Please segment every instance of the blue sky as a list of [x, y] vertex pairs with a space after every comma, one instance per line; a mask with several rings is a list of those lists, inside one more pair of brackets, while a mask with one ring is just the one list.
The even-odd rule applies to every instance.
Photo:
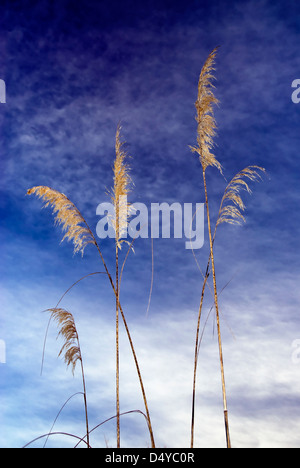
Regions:
[[[95, 215], [98, 204], [107, 200], [106, 191], [111, 187], [115, 132], [120, 121], [129, 154], [134, 188], [130, 201], [148, 204], [158, 202], [200, 203], [204, 201], [202, 176], [199, 162], [188, 148], [196, 142], [195, 102], [199, 72], [210, 51], [219, 44], [216, 67], [216, 95], [221, 103], [214, 113], [218, 124], [215, 152], [228, 180], [249, 164], [264, 166], [268, 174], [261, 183], [252, 185], [253, 194], [244, 196], [247, 223], [241, 227], [221, 225], [215, 243], [217, 282], [220, 289], [230, 280], [220, 299], [222, 335], [232, 443], [234, 447], [299, 447], [300, 415], [300, 366], [292, 358], [294, 340], [300, 339], [299, 289], [300, 105], [292, 103], [292, 82], [300, 77], [299, 37], [300, 33], [300, 7], [298, 1], [147, 1], [28, 1], [4, 2], [0, 22], [0, 78], [6, 82], [6, 104], [0, 104], [0, 143], [1, 285], [0, 338], [6, 342], [6, 364], [0, 364], [0, 447], [19, 447], [49, 430], [60, 407], [73, 393], [81, 391], [80, 373], [74, 376], [57, 357], [60, 348], [55, 328], [50, 331], [43, 376], [39, 373], [47, 316], [41, 311], [54, 306], [65, 290], [78, 279], [102, 268], [93, 246], [87, 246], [84, 257], [74, 256], [71, 244], [61, 243], [61, 231], [54, 227], [50, 210], [41, 210], [41, 201], [24, 195], [29, 187], [45, 184], [66, 194], [78, 207], [94, 232], [99, 218]], [[151, 277], [151, 240], [141, 239], [135, 243], [135, 253], [128, 258], [122, 282], [121, 299], [134, 340], [145, 383], [158, 447], [184, 447], [189, 445], [194, 339], [202, 281], [191, 251], [184, 249], [184, 240], [162, 239], [154, 240], [154, 281], [150, 311], [146, 317]], [[85, 279], [61, 303], [75, 315], [85, 362], [91, 427], [115, 414], [114, 339], [114, 299], [103, 275]], [[199, 361], [195, 446], [225, 446], [217, 340], [212, 313], [206, 325]], [[134, 366], [123, 328], [121, 342], [121, 411], [143, 408]], [[149, 440], [144, 421], [137, 414], [122, 418], [121, 446], [149, 446]], [[78, 395], [66, 407], [55, 426], [56, 430], [84, 434], [83, 404]], [[214, 169], [207, 169], [207, 179], [213, 222], [227, 181]], [[116, 446], [114, 421], [96, 430], [91, 442], [94, 447]], [[104, 239], [100, 244], [110, 269], [114, 271], [113, 241]], [[208, 252], [208, 238], [205, 230], [205, 246], [196, 253], [199, 264], [205, 270]], [[48, 446], [72, 446], [69, 438], [52, 438]], [[204, 313], [205, 319], [213, 302], [208, 289]]]

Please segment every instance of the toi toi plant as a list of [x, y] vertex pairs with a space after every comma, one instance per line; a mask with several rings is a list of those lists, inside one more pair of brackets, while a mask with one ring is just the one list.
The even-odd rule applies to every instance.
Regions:
[[[45, 207], [52, 207], [56, 224], [62, 227], [64, 235], [62, 240], [66, 239], [73, 242], [74, 246], [74, 253], [81, 252], [82, 256], [86, 247], [90, 244], [95, 246], [99, 255], [107, 277], [109, 281], [116, 300], [116, 408], [117, 430], [117, 446], [120, 447], [120, 430], [119, 377], [119, 312], [120, 312], [128, 338], [135, 363], [144, 402], [146, 415], [145, 415], [149, 431], [151, 442], [151, 447], [155, 447], [154, 437], [146, 395], [139, 364], [133, 343], [124, 313], [119, 300], [119, 250], [123, 242], [128, 242], [121, 238], [127, 223], [131, 211], [129, 203], [119, 205], [119, 200], [124, 201], [129, 191], [130, 180], [129, 173], [129, 168], [125, 162], [126, 153], [122, 149], [122, 144], [120, 140], [120, 127], [118, 127], [116, 137], [116, 156], [113, 170], [114, 176], [114, 185], [110, 194], [112, 202], [114, 206], [114, 214], [110, 220], [115, 236], [116, 275], [115, 282], [109, 271], [101, 250], [93, 233], [82, 215], [78, 209], [64, 194], [49, 187], [41, 186], [37, 186], [28, 190], [27, 195], [35, 194], [45, 202]], [[59, 302], [54, 309], [50, 309], [56, 320], [60, 321], [60, 315], [56, 314]], [[73, 363], [69, 359], [70, 355], [68, 354], [67, 359], [68, 363]], [[90, 432], [87, 429], [87, 438]], [[86, 405], [86, 395], [84, 390], [85, 400]], [[66, 337], [63, 331], [61, 334]], [[86, 446], [89, 447], [88, 441]], [[76, 335], [78, 340], [77, 330]], [[88, 421], [87, 414], [86, 421]]]
[[[120, 285], [124, 265], [134, 241], [138, 238], [159, 238], [161, 229], [162, 237], [171, 238], [171, 211], [174, 219], [174, 238], [182, 238], [183, 233], [188, 240], [185, 244], [186, 249], [200, 249], [204, 241], [204, 209], [206, 210], [209, 246], [209, 255], [202, 285], [196, 330], [195, 350], [193, 363], [194, 367], [192, 395], [191, 446], [194, 447], [196, 386], [198, 357], [201, 342], [200, 327], [204, 296], [208, 279], [212, 278], [214, 305], [216, 317], [226, 440], [227, 448], [231, 447], [224, 368], [217, 281], [215, 267], [214, 245], [218, 228], [222, 223], [240, 224], [245, 221], [244, 214], [245, 206], [241, 196], [242, 190], [251, 193], [248, 183], [260, 180], [265, 168], [255, 165], [249, 166], [239, 171], [228, 184], [221, 199], [216, 225], [212, 227], [210, 212], [209, 186], [207, 186], [206, 171], [213, 166], [222, 174], [223, 168], [212, 151], [214, 144], [213, 139], [216, 132], [216, 124], [213, 109], [218, 102], [213, 92], [214, 66], [217, 49], [214, 49], [208, 57], [200, 73], [196, 103], [197, 138], [196, 145], [189, 147], [199, 160], [204, 190], [203, 197], [205, 202], [197, 204], [194, 214], [192, 204], [168, 203], [155, 203], [151, 205], [150, 217], [147, 206], [141, 203], [128, 203], [128, 196], [132, 186], [127, 157], [121, 138], [119, 125], [116, 133], [115, 150], [116, 155], [113, 167], [113, 186], [109, 193], [110, 201], [98, 205], [96, 214], [101, 217], [96, 227], [97, 236], [102, 240], [108, 237], [115, 239], [114, 248], [115, 273], [113, 277], [108, 268], [98, 241], [79, 210], [64, 193], [45, 186], [36, 186], [27, 191], [28, 195], [35, 195], [42, 199], [45, 205], [52, 208], [56, 224], [60, 226], [64, 233], [63, 239], [73, 242], [75, 253], [79, 252], [83, 255], [85, 248], [90, 244], [94, 247], [104, 268], [104, 272], [97, 272], [105, 275], [109, 281], [115, 300], [116, 334], [116, 415], [109, 419], [116, 419], [117, 448], [121, 446], [120, 418], [124, 413], [120, 413], [120, 370], [119, 319], [122, 318], [130, 345], [138, 376], [146, 413], [137, 410], [131, 411], [145, 416], [153, 449], [155, 444], [149, 409], [140, 368], [128, 325], [120, 301]], [[87, 435], [83, 438], [71, 435], [90, 446], [89, 434], [96, 428], [89, 430], [86, 388], [82, 357], [78, 334], [73, 315], [59, 306], [62, 299], [73, 286], [83, 279], [82, 277], [66, 291], [55, 307], [50, 310], [52, 319], [56, 321], [60, 329], [59, 334], [65, 339], [60, 354], [64, 354], [67, 365], [71, 364], [74, 371], [77, 361], [81, 364]], [[120, 249], [125, 244], [129, 245], [125, 260], [120, 269]], [[128, 237], [133, 238], [130, 243]]]
[[225, 379], [221, 333], [218, 294], [216, 278], [214, 254], [214, 245], [217, 227], [224, 222], [232, 224], [238, 224], [246, 220], [241, 212], [246, 208], [240, 196], [240, 191], [244, 189], [250, 193], [250, 189], [246, 181], [247, 179], [253, 181], [261, 179], [260, 171], [265, 172], [264, 168], [257, 166], [250, 166], [239, 172], [231, 181], [227, 186], [221, 201], [218, 217], [214, 232], [212, 230], [209, 203], [208, 191], [206, 179], [206, 170], [211, 166], [217, 168], [222, 175], [222, 167], [220, 163], [212, 152], [213, 144], [213, 138], [216, 133], [216, 122], [214, 116], [213, 108], [218, 102], [213, 92], [214, 86], [212, 82], [214, 78], [213, 71], [215, 70], [214, 65], [218, 48], [215, 48], [208, 57], [201, 71], [198, 84], [198, 95], [195, 104], [196, 110], [197, 132], [197, 145], [189, 148], [199, 157], [202, 173], [206, 208], [209, 239], [210, 253], [203, 283], [197, 325], [195, 351], [192, 408], [191, 433], [191, 448], [194, 444], [195, 405], [196, 383], [197, 364], [200, 344], [199, 335], [201, 315], [205, 288], [210, 274], [210, 267], [212, 272], [213, 282], [214, 303], [216, 316], [222, 389], [224, 413], [224, 418], [227, 448], [231, 448], [228, 414]]

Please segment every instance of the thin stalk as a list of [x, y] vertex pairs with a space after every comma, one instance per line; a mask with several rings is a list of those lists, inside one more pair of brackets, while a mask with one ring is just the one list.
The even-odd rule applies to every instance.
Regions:
[[[87, 448], [90, 448], [89, 429], [88, 415], [87, 400], [86, 386], [85, 379], [84, 368], [83, 364], [82, 355], [80, 360], [82, 377], [83, 387], [83, 392], [85, 411], [86, 428], [87, 432]], [[78, 334], [77, 335], [77, 339], [79, 348], [80, 348], [80, 346]]]
[[151, 437], [151, 442], [152, 448], [155, 448], [155, 444], [149, 411], [145, 391], [141, 374], [137, 358], [129, 330], [124, 313], [120, 304], [118, 291], [115, 286], [113, 279], [109, 272], [100, 248], [93, 234], [86, 221], [74, 204], [63, 194], [48, 187], [42, 186], [36, 186], [27, 191], [27, 195], [35, 194], [45, 201], [45, 206], [51, 206], [55, 215], [56, 224], [61, 225], [65, 234], [63, 239], [73, 240], [74, 246], [74, 253], [81, 251], [82, 255], [86, 246], [91, 243], [95, 245], [97, 249], [116, 298], [117, 304], [122, 317], [135, 363], [142, 393], [149, 425], [149, 429]]
[[[53, 423], [51, 428], [49, 432], [49, 434], [52, 433], [54, 427], [58, 418], [65, 407], [71, 399], [75, 396], [79, 395], [83, 395], [83, 392], [76, 392], [67, 399], [62, 406], [56, 416]], [[43, 446], [43, 448], [45, 448], [48, 440], [48, 436]]]
[[103, 256], [100, 248], [94, 236], [93, 236], [95, 243], [97, 249], [110, 282], [112, 288], [115, 295], [118, 300], [119, 309], [126, 331], [129, 342], [134, 360], [140, 384], [142, 394], [144, 402], [145, 409], [148, 420], [150, 436], [151, 440], [151, 447], [155, 449], [155, 442], [154, 437], [148, 405], [144, 386], [140, 369], [138, 361], [133, 343], [127, 322], [122, 308], [119, 299], [113, 280], [110, 274]]
[[106, 273], [109, 279], [112, 288], [116, 298], [118, 304], [118, 308], [121, 314], [122, 318], [130, 345], [136, 367], [137, 372], [140, 384], [142, 394], [144, 402], [145, 409], [147, 416], [149, 425], [149, 429], [151, 441], [151, 447], [155, 449], [155, 443], [150, 414], [144, 386], [140, 369], [137, 357], [131, 336], [123, 310], [120, 303], [119, 298], [118, 290], [115, 286], [111, 275], [110, 274], [101, 250], [94, 235], [90, 229], [84, 217], [80, 214], [82, 219], [87, 228], [95, 246], [96, 246]]
[[[116, 404], [117, 426], [117, 448], [120, 448], [120, 378], [119, 357], [119, 260], [118, 251], [119, 249], [117, 241], [116, 244]], [[118, 234], [119, 230], [118, 223], [118, 212], [116, 218], [117, 219], [116, 234], [116, 239], [118, 239]]]
[[[259, 171], [265, 172], [264, 168], [257, 166], [248, 166], [237, 174], [227, 186], [222, 199], [214, 234], [212, 235], [205, 172], [208, 166], [212, 166], [216, 167], [222, 175], [222, 166], [211, 151], [214, 145], [213, 138], [216, 134], [216, 122], [214, 117], [213, 106], [219, 102], [214, 95], [213, 91], [214, 69], [215, 59], [218, 48], [217, 46], [209, 55], [202, 68], [199, 79], [198, 86], [198, 93], [195, 105], [197, 113], [196, 117], [197, 125], [197, 145], [190, 147], [192, 151], [198, 155], [202, 167], [204, 184], [210, 246], [210, 255], [204, 280], [198, 316], [195, 350], [193, 390], [191, 434], [191, 445], [193, 448], [194, 435], [195, 390], [198, 354], [200, 345], [199, 338], [199, 332], [204, 293], [205, 288], [209, 274], [209, 266], [211, 260], [212, 266], [214, 291], [213, 295], [215, 304], [221, 372], [223, 399], [225, 427], [226, 432], [227, 448], [231, 447], [229, 431], [228, 416], [222, 346], [220, 327], [220, 321], [213, 249], [217, 226], [224, 222], [232, 224], [240, 224], [246, 220], [241, 212], [245, 210], [245, 206], [239, 194], [241, 188], [251, 193], [245, 178], [254, 181], [261, 179]], [[196, 262], [199, 267], [196, 257], [195, 258]]]
[[201, 297], [198, 315], [197, 329], [196, 333], [195, 350], [194, 366], [193, 383], [192, 406], [191, 431], [191, 448], [195, 447], [194, 446], [194, 430], [195, 412], [195, 408], [196, 386], [196, 381], [197, 369], [199, 349], [199, 339], [200, 325], [204, 295], [205, 288], [207, 280], [209, 276], [208, 269], [207, 270], [203, 284]]
[[[131, 410], [126, 412], [120, 413], [120, 416], [129, 415], [129, 414], [138, 413], [142, 415], [146, 420], [149, 429], [149, 423], [146, 415], [140, 410]], [[90, 430], [90, 434], [91, 433], [108, 422], [114, 419], [116, 419], [117, 415], [115, 415], [103, 421]], [[75, 448], [86, 438], [86, 434], [85, 434], [74, 447]]]
[[[85, 416], [87, 435], [89, 430], [88, 418], [87, 399], [86, 387], [84, 369], [79, 337], [75, 322], [74, 317], [71, 313], [64, 309], [58, 308], [48, 310], [51, 312], [51, 318], [57, 322], [60, 329], [58, 336], [62, 336], [64, 340], [63, 345], [59, 353], [59, 357], [64, 354], [64, 360], [68, 367], [71, 363], [73, 376], [76, 367], [77, 361], [80, 361], [83, 387], [83, 391], [85, 411]], [[87, 441], [87, 447], [89, 447], [89, 435]]]
[[[87, 442], [82, 438], [73, 434], [64, 432], [53, 432], [45, 434], [44, 434], [30, 441], [30, 442], [23, 446], [23, 449], [28, 447], [31, 444], [42, 438], [51, 436], [56, 435], [62, 435], [74, 438], [78, 440], [80, 441], [78, 442], [84, 442], [87, 446]], [[90, 446], [88, 446], [88, 448], [93, 448]]]
[[219, 354], [221, 371], [222, 389], [223, 398], [224, 418], [227, 447], [227, 448], [231, 448], [230, 436], [229, 429], [228, 414], [226, 392], [225, 379], [223, 357], [222, 344], [220, 326], [219, 312], [216, 279], [214, 259], [213, 250], [213, 242], [211, 228], [208, 199], [205, 172], [203, 168], [203, 178], [205, 194], [205, 200], [207, 215], [209, 237], [212, 271], [213, 276], [214, 296], [215, 306], [216, 312], [217, 330], [218, 336]]

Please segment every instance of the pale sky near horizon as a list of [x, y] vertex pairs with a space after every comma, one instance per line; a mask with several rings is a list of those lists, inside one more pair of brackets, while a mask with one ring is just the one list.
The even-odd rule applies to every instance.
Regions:
[[[55, 305], [65, 290], [81, 277], [103, 269], [93, 245], [87, 247], [83, 258], [73, 254], [72, 245], [61, 242], [61, 230], [54, 226], [50, 208], [41, 210], [41, 201], [24, 195], [31, 186], [47, 185], [66, 194], [81, 211], [94, 233], [99, 219], [96, 213], [98, 204], [109, 200], [106, 193], [111, 186], [116, 126], [121, 123], [134, 185], [130, 200], [139, 203], [204, 203], [201, 166], [188, 146], [196, 143], [195, 101], [200, 70], [210, 51], [220, 45], [216, 60], [216, 97], [221, 101], [215, 112], [218, 127], [214, 154], [223, 166], [224, 178], [213, 168], [207, 168], [207, 182], [213, 223], [227, 182], [244, 167], [255, 164], [266, 168], [267, 174], [260, 183], [251, 183], [252, 195], [244, 194], [246, 225], [240, 226], [220, 225], [215, 244], [217, 280], [220, 291], [229, 281], [220, 298], [221, 320], [232, 446], [237, 447], [300, 447], [300, 364], [293, 357], [300, 335], [299, 291], [300, 185], [300, 105], [292, 101], [293, 81], [300, 79], [300, 6], [298, 1], [145, 0], [27, 1], [3, 2], [0, 24], [0, 77], [6, 84], [6, 103], [0, 103], [0, 183], [1, 239], [0, 287], [1, 291], [0, 338], [5, 344], [5, 363], [0, 363], [0, 447], [19, 447], [49, 430], [60, 407], [72, 394], [82, 391], [79, 367], [74, 376], [57, 357], [60, 348], [54, 325], [49, 332], [43, 375], [40, 368], [47, 314], [41, 312]], [[202, 279], [191, 251], [185, 248], [185, 239], [159, 239], [153, 242], [154, 278], [150, 309], [146, 315], [152, 274], [151, 240], [138, 239], [123, 271], [121, 297], [141, 365], [158, 447], [189, 447], [194, 343]], [[82, 281], [65, 297], [62, 306], [74, 313], [79, 331], [85, 364], [91, 428], [115, 414], [114, 298], [105, 275], [95, 275]], [[218, 351], [214, 314], [210, 310], [213, 300], [208, 288], [205, 303], [202, 327], [209, 313], [199, 357], [195, 445], [202, 447], [225, 447]], [[121, 412], [144, 408], [125, 331], [121, 329]], [[121, 446], [146, 447], [150, 444], [144, 419], [137, 413], [122, 417]], [[84, 435], [85, 425], [82, 398], [79, 394], [70, 401], [56, 423], [55, 430]], [[115, 421], [95, 430], [90, 443], [94, 447], [116, 446]], [[114, 272], [114, 241], [107, 239], [99, 242], [110, 269]], [[205, 271], [208, 254], [208, 237], [205, 229], [204, 247], [195, 252], [200, 266]], [[72, 446], [73, 440], [52, 436], [48, 446]]]

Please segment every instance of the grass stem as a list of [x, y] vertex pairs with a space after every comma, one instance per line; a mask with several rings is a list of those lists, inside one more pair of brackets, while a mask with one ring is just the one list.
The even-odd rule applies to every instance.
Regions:
[[210, 247], [210, 251], [212, 270], [213, 277], [214, 295], [215, 308], [216, 312], [217, 330], [218, 335], [219, 355], [221, 372], [222, 388], [223, 401], [224, 415], [225, 428], [227, 448], [231, 448], [231, 443], [230, 438], [228, 416], [227, 402], [226, 391], [225, 378], [223, 358], [222, 343], [221, 336], [220, 323], [219, 312], [218, 299], [216, 279], [215, 267], [213, 249], [213, 242], [211, 228], [211, 223], [210, 219], [208, 198], [206, 181], [205, 170], [203, 170], [203, 178], [205, 194], [205, 202], [206, 206], [208, 227]]

